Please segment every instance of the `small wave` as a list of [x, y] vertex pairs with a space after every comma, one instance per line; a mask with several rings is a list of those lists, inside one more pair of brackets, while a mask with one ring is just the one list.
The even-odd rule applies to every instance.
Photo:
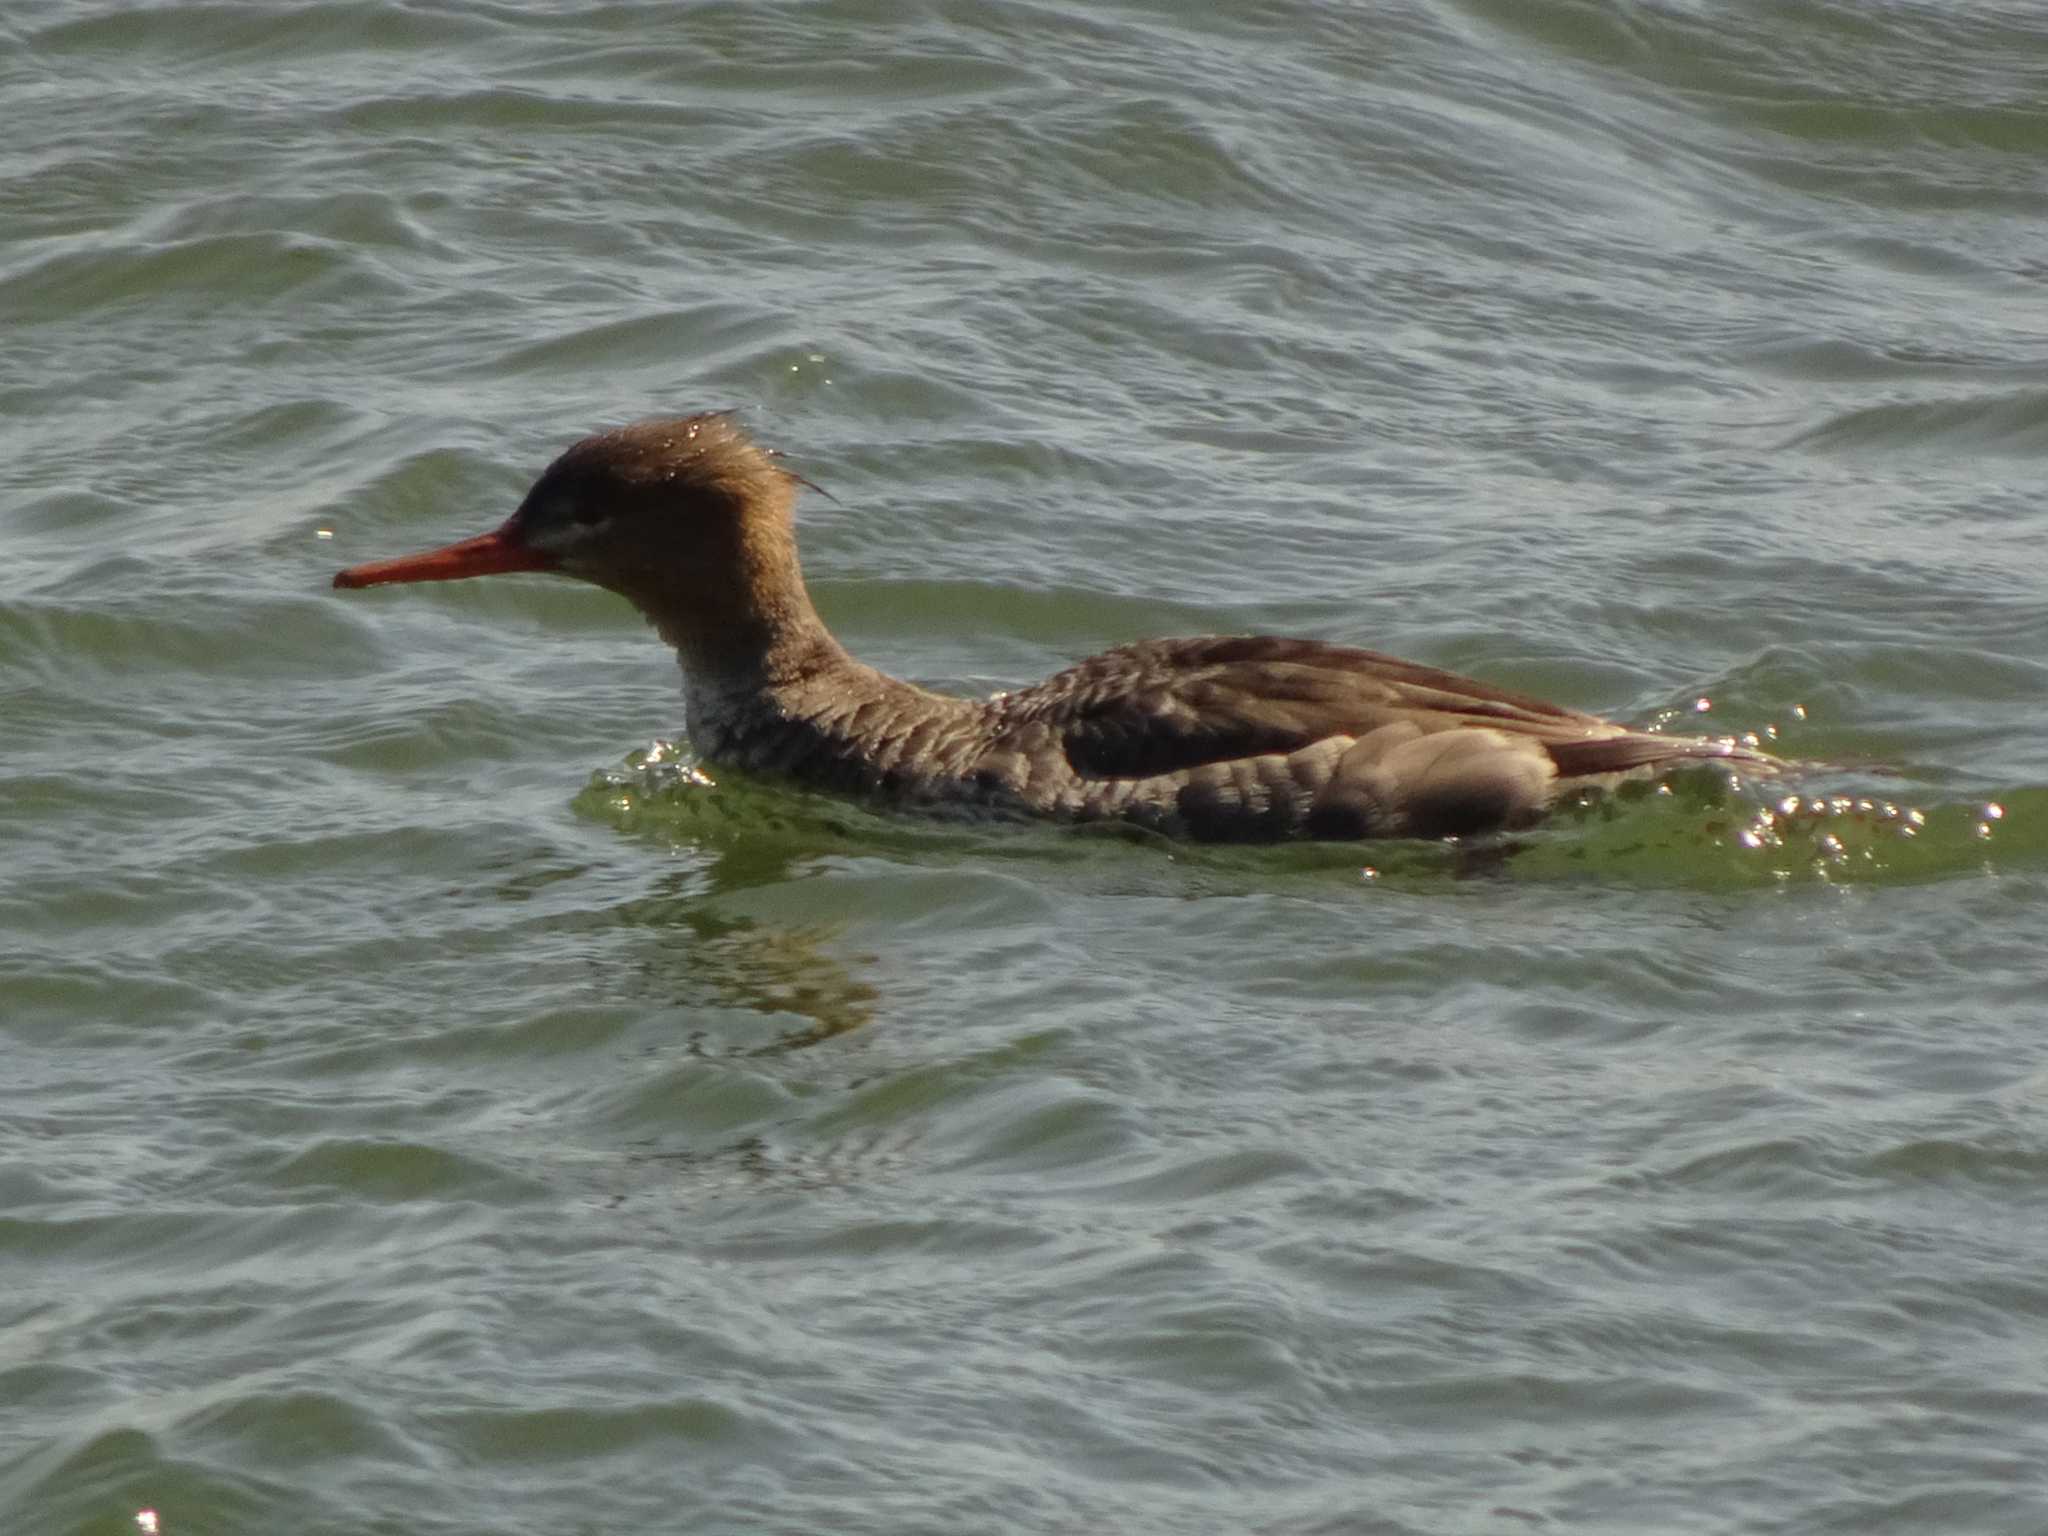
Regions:
[[1963, 451], [2033, 457], [2048, 451], [2048, 390], [2025, 390], [1945, 400], [1892, 402], [1842, 412], [1790, 439], [1784, 447], [1829, 451], [1874, 449], [1905, 451], [1937, 446]]

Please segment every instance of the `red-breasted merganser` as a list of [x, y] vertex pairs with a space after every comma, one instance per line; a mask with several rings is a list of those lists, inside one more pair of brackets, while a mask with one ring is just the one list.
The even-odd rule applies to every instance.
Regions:
[[800, 480], [742, 434], [724, 413], [640, 422], [583, 439], [549, 466], [508, 521], [494, 531], [426, 553], [351, 567], [334, 578], [344, 588], [524, 571], [560, 571], [625, 596], [680, 654], [689, 738], [703, 760], [905, 805], [964, 805], [1070, 821], [1123, 820], [1176, 837], [1220, 841], [1456, 836], [1527, 826], [1573, 790], [1703, 759], [1768, 772], [1776, 761], [1725, 741], [1637, 732], [1600, 718], [1372, 651], [1301, 639], [1231, 636], [1149, 640], [1108, 650], [1033, 686], [979, 700], [933, 693], [859, 663], [824, 628], [802, 581], [791, 514]]

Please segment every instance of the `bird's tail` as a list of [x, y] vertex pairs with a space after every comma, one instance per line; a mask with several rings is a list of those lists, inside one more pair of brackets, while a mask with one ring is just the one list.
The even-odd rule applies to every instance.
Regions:
[[1633, 732], [1617, 736], [1548, 743], [1547, 748], [1561, 778], [1588, 778], [1697, 763], [1716, 762], [1747, 773], [1776, 773], [1787, 766], [1782, 760], [1729, 740]]

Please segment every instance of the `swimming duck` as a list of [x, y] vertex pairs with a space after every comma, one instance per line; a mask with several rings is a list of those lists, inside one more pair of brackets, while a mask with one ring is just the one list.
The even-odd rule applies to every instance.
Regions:
[[1385, 654], [1308, 639], [1244, 636], [1155, 639], [1113, 648], [1028, 687], [977, 700], [932, 692], [857, 662], [825, 628], [802, 581], [792, 515], [801, 480], [748, 438], [724, 412], [638, 422], [582, 439], [552, 462], [502, 527], [441, 549], [342, 570], [333, 580], [342, 589], [513, 572], [562, 572], [623, 595], [679, 653], [689, 739], [705, 761], [906, 806], [955, 806], [1068, 821], [1123, 820], [1174, 837], [1213, 841], [1451, 837], [1526, 827], [1574, 791], [1701, 760], [1768, 772], [1776, 760], [1726, 741], [1650, 733]]

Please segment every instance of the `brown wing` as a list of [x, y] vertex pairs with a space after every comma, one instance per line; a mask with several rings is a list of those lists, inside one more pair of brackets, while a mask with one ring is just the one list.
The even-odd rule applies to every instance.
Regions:
[[1566, 776], [1621, 771], [1667, 757], [1690, 755], [1701, 744], [1634, 733], [1591, 715], [1376, 652], [1304, 640], [1207, 637], [1143, 642], [1097, 656], [1005, 701], [1012, 722], [1054, 730], [1076, 772], [1093, 778], [1141, 778], [1267, 754], [1285, 754], [1333, 737], [1361, 737], [1386, 725], [1407, 722], [1428, 733], [1465, 727], [1485, 727], [1544, 743]]

